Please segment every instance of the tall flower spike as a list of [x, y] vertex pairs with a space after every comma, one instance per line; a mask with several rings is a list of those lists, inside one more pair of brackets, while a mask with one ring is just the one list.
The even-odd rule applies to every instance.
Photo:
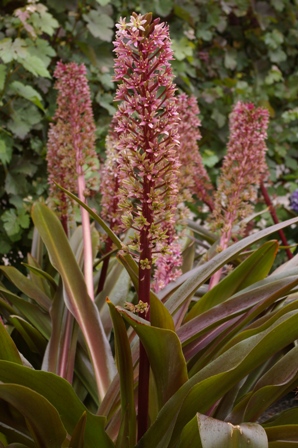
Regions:
[[[48, 152], [47, 156], [50, 188], [50, 196], [57, 200], [63, 226], [67, 232], [67, 224], [69, 204], [67, 197], [55, 184], [56, 182], [65, 188], [78, 195], [81, 201], [85, 202], [92, 189], [97, 189], [98, 170], [99, 166], [95, 148], [95, 127], [91, 105], [90, 92], [86, 76], [86, 66], [73, 63], [65, 64], [58, 62], [54, 75], [57, 79], [55, 87], [58, 91], [57, 103], [58, 107], [53, 118], [53, 122], [50, 127], [48, 139]], [[86, 210], [81, 207], [84, 248], [84, 274], [89, 296], [94, 300], [91, 232], [89, 216]]]
[[[261, 108], [257, 108], [254, 104], [238, 102], [235, 106], [230, 116], [230, 135], [228, 146], [227, 154], [224, 159], [215, 200], [215, 207], [211, 217], [213, 228], [221, 230], [221, 236], [219, 245], [219, 249], [222, 250], [228, 246], [232, 233], [232, 228], [252, 212], [252, 208], [251, 203], [255, 201], [257, 196], [257, 190], [261, 181], [267, 173], [267, 167], [265, 157], [267, 148], [265, 142], [269, 118], [268, 110]], [[220, 275], [220, 271], [211, 279], [210, 286], [212, 287], [219, 281]]]
[[[171, 227], [174, 226], [178, 190], [177, 185], [177, 176], [179, 165], [177, 152], [178, 140], [178, 114], [174, 95], [175, 89], [170, 61], [173, 57], [170, 42], [168, 26], [157, 19], [152, 21], [152, 14], [138, 15], [134, 13], [128, 23], [123, 18], [118, 25], [114, 50], [117, 56], [115, 64], [115, 80], [120, 82], [115, 99], [121, 102], [116, 116], [119, 139], [117, 146], [119, 151], [119, 205], [123, 213], [122, 221], [127, 228], [132, 228], [137, 232], [130, 249], [139, 254], [139, 286], [138, 291], [139, 299], [147, 306], [150, 302], [150, 284], [152, 267], [155, 255], [167, 249], [168, 231], [164, 223]], [[138, 439], [147, 431], [148, 416], [149, 364], [144, 347], [140, 345], [138, 408]], [[150, 307], [144, 318], [149, 319]]]
[[[119, 206], [122, 211], [122, 221], [127, 228], [133, 227], [139, 235], [140, 271], [150, 271], [153, 263], [153, 254], [162, 251], [167, 242], [167, 236], [163, 228], [164, 221], [174, 226], [175, 209], [177, 204], [177, 175], [179, 164], [177, 152], [178, 140], [178, 120], [172, 70], [170, 64], [172, 58], [168, 26], [158, 20], [151, 21], [151, 15], [142, 16], [133, 14], [128, 24], [124, 18], [117, 26], [118, 30], [116, 35], [115, 50], [117, 57], [115, 64], [115, 80], [120, 82], [115, 99], [121, 102], [115, 117], [117, 123], [119, 160]], [[133, 250], [137, 248], [134, 243]]]
[[66, 219], [69, 206], [69, 201], [61, 190], [53, 183], [56, 182], [74, 193], [78, 194], [78, 177], [84, 174], [88, 179], [84, 191], [84, 197], [88, 196], [92, 190], [98, 189], [98, 159], [95, 150], [95, 127], [91, 105], [90, 92], [86, 77], [86, 66], [73, 63], [65, 64], [59, 61], [53, 76], [57, 79], [55, 87], [58, 91], [57, 108], [50, 127], [47, 146], [48, 180], [50, 187], [50, 197], [61, 215], [62, 220]]
[[201, 123], [198, 117], [199, 111], [196, 98], [183, 93], [177, 96], [178, 111], [180, 119], [179, 129], [180, 141], [179, 155], [181, 164], [179, 178], [179, 182], [180, 196], [182, 201], [191, 201], [193, 193], [212, 210], [214, 205], [212, 197], [213, 187], [207, 172], [203, 164], [202, 158], [199, 151], [198, 142], [201, 138], [199, 127]]

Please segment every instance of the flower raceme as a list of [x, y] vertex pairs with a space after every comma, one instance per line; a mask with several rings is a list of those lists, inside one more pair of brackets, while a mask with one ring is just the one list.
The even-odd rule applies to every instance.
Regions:
[[257, 189], [267, 172], [267, 167], [265, 157], [267, 148], [265, 142], [269, 118], [268, 110], [260, 107], [258, 109], [254, 104], [238, 102], [235, 106], [230, 117], [230, 135], [227, 153], [224, 159], [215, 200], [215, 208], [212, 216], [217, 228], [221, 229], [223, 236], [221, 242], [225, 247], [230, 238], [233, 226], [238, 223], [252, 211], [250, 203], [256, 200], [257, 194]]
[[[60, 212], [60, 218], [65, 231], [68, 235], [69, 200], [67, 195], [56, 186], [55, 182], [78, 196], [81, 201], [85, 202], [91, 191], [98, 189], [98, 175], [99, 165], [95, 147], [95, 127], [91, 105], [90, 90], [87, 82], [85, 66], [74, 63], [65, 64], [58, 62], [54, 75], [57, 79], [55, 87], [58, 91], [57, 102], [58, 106], [49, 130], [47, 159], [48, 165], [48, 179], [50, 186], [50, 196]], [[84, 274], [89, 296], [94, 301], [93, 274], [93, 266], [91, 232], [89, 216], [86, 210], [80, 207], [81, 214], [84, 246]]]
[[[155, 257], [159, 253], [167, 250], [168, 238], [167, 239], [168, 226], [174, 226], [178, 192], [177, 179], [179, 164], [177, 149], [179, 144], [178, 128], [179, 122], [175, 96], [175, 89], [170, 61], [173, 57], [170, 42], [168, 26], [157, 19], [152, 21], [151, 14], [138, 15], [134, 13], [128, 22], [123, 18], [118, 25], [114, 50], [117, 56], [115, 63], [115, 81], [119, 82], [115, 100], [120, 102], [115, 118], [118, 137], [117, 143], [119, 174], [119, 207], [122, 213], [122, 221], [126, 227], [135, 229], [136, 235], [129, 249], [139, 254], [139, 263], [141, 271], [146, 271], [150, 274]], [[164, 222], [169, 223], [165, 228]]]
[[[230, 116], [230, 135], [227, 153], [224, 159], [218, 184], [218, 188], [215, 197], [215, 206], [211, 217], [213, 228], [220, 229], [221, 233], [219, 246], [219, 250], [224, 250], [228, 245], [232, 235], [232, 229], [236, 224], [240, 225], [239, 234], [242, 230], [241, 221], [252, 212], [252, 208], [251, 203], [255, 201], [257, 196], [257, 189], [267, 173], [267, 167], [265, 157], [267, 148], [265, 142], [269, 118], [268, 110], [258, 107], [251, 103], [246, 103], [238, 102], [235, 106]], [[221, 272], [219, 270], [212, 278], [208, 288], [212, 287], [219, 281]]]
[[57, 108], [51, 124], [48, 136], [48, 150], [47, 154], [48, 172], [48, 180], [50, 187], [50, 197], [60, 212], [62, 219], [67, 217], [69, 203], [64, 193], [56, 186], [56, 182], [74, 193], [78, 194], [78, 178], [83, 175], [88, 177], [83, 193], [85, 197], [98, 188], [98, 159], [95, 150], [95, 127], [91, 105], [90, 92], [86, 76], [86, 66], [73, 63], [65, 64], [59, 61], [53, 74], [56, 79], [55, 87], [58, 91]]
[[178, 111], [180, 119], [179, 129], [180, 139], [179, 155], [181, 166], [179, 176], [179, 189], [181, 201], [191, 201], [193, 193], [203, 202], [208, 205], [211, 211], [213, 208], [213, 200], [211, 194], [214, 190], [208, 174], [203, 164], [202, 158], [198, 149], [198, 142], [201, 138], [199, 127], [201, 124], [199, 117], [199, 110], [196, 98], [183, 93], [177, 96]]

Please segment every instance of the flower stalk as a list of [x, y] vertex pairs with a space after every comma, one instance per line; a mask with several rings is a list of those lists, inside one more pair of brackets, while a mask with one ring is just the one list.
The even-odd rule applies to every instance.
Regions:
[[[276, 213], [275, 209], [268, 192], [266, 187], [265, 186], [263, 180], [260, 185], [261, 191], [264, 198], [266, 204], [269, 208], [270, 213], [274, 223], [276, 224], [280, 223]], [[289, 260], [294, 257], [289, 247], [289, 244], [286, 237], [284, 232], [281, 228], [278, 232], [281, 240], [285, 248], [288, 259]]]
[[181, 165], [179, 175], [179, 186], [181, 201], [191, 201], [194, 194], [204, 203], [208, 206], [210, 211], [214, 209], [213, 196], [214, 189], [208, 174], [203, 164], [203, 161], [198, 146], [198, 142], [201, 138], [201, 134], [199, 128], [201, 124], [199, 117], [199, 109], [196, 98], [183, 93], [177, 96], [178, 111], [180, 119], [179, 129], [180, 139], [179, 155]]

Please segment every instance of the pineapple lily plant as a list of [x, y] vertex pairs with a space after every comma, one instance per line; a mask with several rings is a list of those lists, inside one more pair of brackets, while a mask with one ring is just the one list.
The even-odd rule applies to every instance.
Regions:
[[[94, 151], [94, 126], [84, 66], [59, 63], [56, 70], [58, 106], [49, 134], [48, 153], [50, 200], [47, 206], [42, 201], [33, 205], [32, 216], [35, 227], [32, 250], [27, 259], [25, 275], [12, 266], [1, 266], [0, 303], [0, 447], [136, 448], [239, 447], [274, 448], [298, 445], [298, 407], [264, 419], [266, 409], [298, 386], [298, 340], [298, 265], [297, 256], [277, 268], [272, 268], [279, 248], [277, 240], [268, 238], [284, 228], [298, 223], [298, 217], [243, 236], [258, 186], [265, 176], [265, 143], [268, 115], [264, 109], [238, 102], [230, 118], [231, 133], [226, 157], [216, 192], [201, 161], [198, 151], [198, 109], [194, 98], [176, 92], [170, 63], [172, 56], [168, 26], [149, 15], [133, 14], [129, 20], [120, 19], [115, 42], [115, 81], [119, 84], [115, 100], [119, 103], [108, 134], [106, 163], [100, 168], [102, 204], [99, 214], [88, 206], [88, 198], [96, 188], [99, 170]], [[209, 207], [213, 231], [193, 221], [185, 201], [195, 196]], [[79, 205], [82, 225], [75, 225], [74, 210]]]

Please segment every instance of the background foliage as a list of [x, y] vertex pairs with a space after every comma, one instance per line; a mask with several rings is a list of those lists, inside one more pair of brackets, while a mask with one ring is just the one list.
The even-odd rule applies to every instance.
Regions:
[[[214, 182], [227, 140], [227, 120], [233, 103], [239, 99], [252, 101], [269, 109], [271, 117], [268, 145], [269, 149], [268, 160], [272, 182], [271, 193], [282, 197], [297, 188], [298, 166], [297, 158], [298, 132], [298, 66], [297, 62], [298, 54], [298, 0], [280, 0], [261, 1], [237, 0], [84, 0], [61, 0], [25, 1], [3, 0], [0, 10], [0, 256], [5, 254], [12, 264], [28, 251], [30, 244], [30, 205], [38, 198], [47, 196], [46, 147], [48, 126], [54, 111], [55, 101], [52, 73], [58, 60], [84, 62], [87, 66], [97, 130], [97, 149], [100, 159], [104, 157], [104, 141], [108, 126], [115, 109], [113, 102], [114, 89], [112, 44], [115, 21], [133, 11], [144, 13], [150, 11], [169, 23], [175, 57], [173, 64], [178, 88], [197, 97], [201, 111], [202, 129], [201, 152]], [[289, 217], [289, 212], [281, 207], [278, 211], [281, 219]]]

